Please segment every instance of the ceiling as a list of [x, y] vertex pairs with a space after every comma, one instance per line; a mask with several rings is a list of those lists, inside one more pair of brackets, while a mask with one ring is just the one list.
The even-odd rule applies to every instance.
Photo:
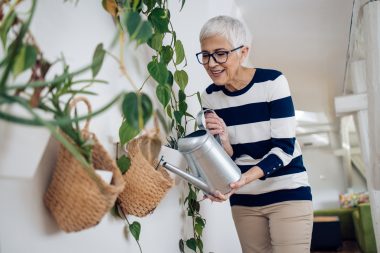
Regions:
[[251, 53], [252, 61], [255, 67], [274, 68], [280, 70], [285, 74], [289, 82], [295, 104], [297, 110], [322, 113], [333, 123], [335, 118], [333, 102], [334, 96], [342, 94], [345, 68], [353, 0], [235, 0], [242, 18], [245, 22], [252, 38]]

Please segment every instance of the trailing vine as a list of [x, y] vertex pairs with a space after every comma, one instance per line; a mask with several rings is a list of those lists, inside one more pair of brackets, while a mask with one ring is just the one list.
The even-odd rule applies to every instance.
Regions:
[[[187, 110], [186, 98], [191, 97], [184, 92], [188, 81], [188, 76], [185, 69], [187, 62], [182, 42], [177, 37], [170, 19], [170, 14], [167, 0], [102, 0], [103, 6], [115, 21], [118, 31], [120, 50], [120, 55], [117, 57], [106, 51], [101, 43], [96, 47], [90, 64], [80, 69], [72, 71], [63, 57], [51, 63], [45, 57], [29, 28], [34, 13], [37, 0], [30, 0], [31, 5], [29, 10], [21, 15], [15, 10], [22, 0], [0, 1], [0, 37], [4, 54], [0, 59], [0, 119], [19, 124], [46, 127], [58, 141], [62, 143], [91, 175], [91, 143], [81, 138], [78, 122], [105, 111], [122, 98], [123, 121], [118, 132], [122, 146], [138, 134], [153, 114], [153, 107], [151, 99], [143, 92], [144, 86], [147, 82], [153, 80], [157, 84], [155, 88], [156, 97], [161, 104], [167, 117], [170, 121], [169, 128], [173, 134], [172, 138], [174, 142], [185, 135], [187, 124], [195, 118]], [[89, 90], [92, 85], [108, 82], [95, 79], [101, 68], [104, 59], [108, 54], [118, 62], [121, 72], [133, 87], [134, 91], [118, 95], [108, 103], [96, 111], [87, 115], [70, 115], [69, 105], [71, 100], [78, 94], [97, 95]], [[147, 77], [139, 88], [127, 72], [124, 60], [124, 51], [126, 36], [138, 45], [146, 44], [153, 50], [154, 54], [151, 60], [147, 65]], [[179, 240], [179, 247], [181, 252], [185, 252], [185, 246], [195, 252], [203, 252], [202, 232], [206, 222], [199, 213], [200, 207], [197, 197], [199, 190], [189, 184], [189, 191], [184, 203], [188, 216], [192, 218], [193, 232], [193, 237]], [[25, 118], [10, 113], [4, 109], [4, 105], [17, 105], [23, 108], [30, 114]], [[141, 226], [137, 221], [130, 222], [126, 219], [129, 230], [138, 243], [141, 252], [139, 241]], [[46, 76], [52, 65], [62, 63], [62, 73], [58, 73], [50, 80], [46, 80]], [[127, 170], [131, 161], [124, 155], [117, 162], [120, 169], [124, 174]], [[19, 75], [27, 73], [31, 75], [27, 82], [14, 83]], [[87, 80], [76, 77], [88, 71], [92, 73], [91, 77]], [[42, 118], [38, 112], [47, 113], [50, 117]], [[186, 0], [181, 0], [181, 10]], [[73, 142], [69, 141], [62, 133], [69, 137]], [[190, 96], [197, 95], [200, 102], [200, 95], [197, 93]], [[99, 180], [94, 176], [94, 180]]]
[[[182, 41], [178, 39], [172, 23], [167, 0], [102, 0], [104, 9], [113, 17], [119, 31], [120, 51], [120, 67], [122, 72], [133, 86], [136, 91], [128, 93], [123, 102], [123, 108], [124, 118], [119, 130], [120, 144], [123, 145], [136, 136], [153, 113], [152, 104], [148, 96], [142, 92], [145, 84], [148, 80], [152, 80], [156, 83], [155, 92], [157, 97], [170, 121], [169, 128], [175, 135], [170, 137], [169, 145], [174, 148], [178, 139], [185, 136], [187, 124], [195, 118], [187, 111], [188, 107], [186, 100], [189, 96], [185, 93], [185, 89], [188, 83], [188, 76], [185, 69], [187, 62]], [[129, 36], [129, 41], [134, 41], [138, 45], [147, 44], [153, 51], [153, 57], [147, 65], [147, 77], [140, 87], [136, 86], [127, 73], [123, 59], [125, 35]], [[199, 190], [188, 183], [189, 191], [184, 203], [188, 216], [192, 218], [193, 237], [179, 240], [179, 248], [181, 252], [185, 252], [185, 246], [195, 252], [203, 252], [202, 233], [206, 223], [205, 219], [200, 214], [200, 205], [197, 197]], [[127, 220], [130, 230], [138, 243], [141, 226], [137, 221], [131, 223]], [[123, 174], [128, 170], [131, 161], [125, 156], [118, 158], [118, 165]], [[180, 0], [182, 9], [186, 0]], [[196, 92], [197, 97], [200, 103], [200, 94]], [[125, 214], [119, 214], [126, 219]]]
[[[90, 168], [91, 164], [92, 144], [91, 140], [85, 139], [81, 136], [78, 121], [97, 115], [106, 110], [116, 102], [121, 97], [121, 93], [99, 110], [84, 116], [78, 116], [76, 112], [73, 117], [70, 113], [70, 103], [76, 95], [97, 95], [88, 89], [93, 85], [99, 83], [108, 83], [104, 81], [95, 79], [101, 68], [104, 59], [105, 51], [101, 43], [95, 49], [91, 64], [73, 72], [62, 56], [52, 63], [46, 58], [29, 28], [32, 19], [35, 11], [37, 0], [30, 1], [30, 7], [28, 11], [18, 11], [18, 6], [25, 1], [19, 0], [14, 1], [0, 1], [0, 35], [3, 54], [0, 58], [0, 119], [13, 123], [32, 126], [41, 126], [47, 128], [56, 139], [76, 158], [95, 181], [99, 180]], [[54, 78], [50, 80], [45, 79], [52, 66], [60, 63], [62, 64], [62, 73], [56, 73]], [[6, 110], [13, 106], [24, 109], [29, 115], [21, 116]], [[78, 75], [91, 70], [92, 76], [88, 79], [78, 79]], [[29, 77], [28, 81], [16, 84], [21, 75]], [[46, 117], [41, 116], [42, 111]]]

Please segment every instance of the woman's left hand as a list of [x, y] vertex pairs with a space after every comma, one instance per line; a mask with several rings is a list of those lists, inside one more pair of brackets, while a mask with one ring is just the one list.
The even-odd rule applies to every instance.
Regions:
[[242, 174], [241, 179], [237, 181], [230, 184], [231, 191], [225, 194], [223, 194], [218, 191], [217, 191], [212, 195], [205, 195], [204, 199], [205, 198], [209, 198], [211, 201], [222, 202], [228, 200], [232, 194], [234, 194], [238, 189], [247, 184], [262, 177], [264, 174], [263, 170], [259, 167], [255, 166], [250, 169], [244, 173]]
[[236, 191], [247, 183], [247, 178], [245, 174], [242, 174], [241, 179], [235, 182], [230, 184], [231, 191], [225, 194], [220, 193], [222, 192], [217, 191], [212, 195], [205, 195], [205, 198], [207, 198], [211, 200], [212, 201], [219, 202], [223, 202], [229, 199], [231, 195], [235, 193]]

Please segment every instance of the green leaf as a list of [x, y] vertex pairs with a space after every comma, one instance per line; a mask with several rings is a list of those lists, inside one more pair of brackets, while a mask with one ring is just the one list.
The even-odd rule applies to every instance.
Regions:
[[172, 110], [170, 106], [169, 105], [166, 109], [166, 112], [169, 117], [172, 118]]
[[157, 51], [159, 51], [161, 50], [163, 41], [164, 35], [160, 33], [154, 33], [152, 37], [148, 40], [148, 45], [153, 49]]
[[170, 14], [168, 10], [166, 9], [158, 8], [154, 8], [150, 14], [149, 13], [148, 19], [152, 24], [153, 26], [158, 32], [163, 33], [169, 32], [168, 26], [170, 18]]
[[184, 91], [180, 89], [178, 92], [178, 98], [180, 102], [183, 101], [187, 100], [186, 99], [186, 95]]
[[4, 50], [6, 48], [7, 40], [7, 36], [10, 29], [16, 17], [16, 14], [13, 10], [9, 12], [3, 20], [0, 27], [0, 37], [2, 41], [3, 46]]
[[125, 121], [124, 121], [119, 129], [119, 134], [120, 144], [123, 145], [136, 136], [139, 132], [140, 131], [134, 128]]
[[16, 76], [34, 65], [36, 61], [37, 57], [37, 51], [34, 46], [28, 45], [24, 45], [20, 50], [15, 59], [15, 61], [13, 67], [13, 74]]
[[185, 115], [186, 112], [188, 107], [187, 103], [185, 101], [181, 101], [180, 103], [179, 101], [179, 109], [182, 114]]
[[152, 34], [152, 27], [150, 23], [146, 21], [143, 21], [138, 32], [136, 36], [137, 43], [138, 45], [142, 44], [146, 42], [151, 38]]
[[200, 105], [202, 108], [202, 104], [201, 95], [199, 91], [195, 94], [197, 94], [197, 98]]
[[167, 64], [172, 60], [173, 56], [174, 52], [173, 54], [173, 49], [169, 46], [163, 46], [161, 51], [160, 54], [160, 61], [166, 64]]
[[166, 85], [167, 84], [163, 85], [161, 84], [157, 86], [156, 90], [156, 94], [158, 99], [163, 106], [165, 108], [169, 102], [171, 97], [171, 90], [170, 86]]
[[158, 62], [154, 60], [150, 62], [147, 67], [150, 74], [159, 84], [165, 84], [168, 78], [169, 73], [168, 72], [166, 65], [162, 63], [158, 63]]
[[203, 243], [201, 239], [197, 238], [196, 240], [197, 244], [197, 246], [200, 250], [200, 252], [203, 252]]
[[167, 84], [172, 87], [173, 85], [173, 75], [171, 71], [168, 71], [168, 77], [166, 83]]
[[156, 0], [143, 0], [143, 2], [147, 7], [147, 12], [149, 12], [153, 9], [156, 4]]
[[195, 224], [194, 228], [196, 232], [199, 236], [202, 236], [203, 228], [200, 224], [196, 223], [198, 224]]
[[181, 120], [183, 115], [180, 111], [174, 111], [174, 115], [175, 119], [178, 124], [181, 124]]
[[186, 111], [185, 115], [193, 119], [195, 119], [195, 117], [194, 116], [187, 112]]
[[174, 79], [179, 86], [181, 90], [184, 90], [188, 82], [188, 77], [187, 73], [183, 70], [176, 70], [174, 74]]
[[131, 40], [136, 40], [136, 41], [138, 45], [147, 42], [151, 38], [152, 34], [152, 27], [149, 21], [143, 21], [139, 13], [134, 11], [131, 12], [128, 12], [125, 18], [125, 25], [127, 28], [127, 30]]
[[181, 253], [184, 253], [184, 244], [183, 239], [180, 239], [179, 242], [179, 248]]
[[176, 62], [175, 60], [176, 65], [180, 64], [184, 59], [185, 58], [185, 54], [182, 42], [180, 40], [176, 40], [175, 43], [175, 48], [176, 58]]
[[105, 51], [101, 42], [100, 44], [98, 44], [94, 52], [93, 56], [91, 69], [92, 71], [92, 76], [93, 78], [97, 75], [100, 70], [103, 63], [104, 58], [105, 54]]
[[137, 94], [133, 92], [130, 92], [125, 95], [122, 105], [122, 111], [128, 125], [129, 125], [135, 129], [139, 129], [138, 114], [138, 103]]
[[116, 160], [118, 161], [116, 161], [119, 168], [122, 174], [125, 174], [128, 170], [131, 164], [131, 162], [129, 158], [123, 155], [123, 156], [118, 159]]
[[146, 123], [152, 115], [153, 113], [153, 107], [152, 103], [150, 99], [145, 93], [141, 94], [141, 100], [142, 114], [144, 126]]
[[139, 222], [134, 221], [133, 223], [129, 225], [129, 227], [130, 231], [134, 238], [138, 241], [139, 239], [141, 228], [141, 226]]
[[200, 217], [196, 217], [196, 223], [202, 226], [203, 228], [205, 225], [205, 220], [204, 219]]
[[197, 246], [196, 242], [197, 241], [193, 238], [189, 239], [186, 241], [186, 246], [194, 251], [196, 251]]
[[133, 10], [137, 10], [140, 6], [141, 2], [141, 0], [132, 0], [133, 8]]
[[138, 31], [141, 21], [140, 13], [136, 12], [131, 11], [133, 12], [128, 12], [126, 15], [125, 21], [125, 25], [127, 28], [128, 33], [132, 40], [133, 39], [134, 39], [138, 32]]
[[191, 188], [188, 190], [190, 190], [188, 196], [190, 201], [191, 200], [196, 200], [197, 199], [197, 195], [195, 191]]
[[185, 0], [180, 0], [182, 1], [180, 10], [181, 12], [183, 8], [185, 3]]
[[179, 134], [181, 135], [179, 136], [183, 136], [185, 134], [185, 130], [183, 126], [181, 125], [177, 125]]

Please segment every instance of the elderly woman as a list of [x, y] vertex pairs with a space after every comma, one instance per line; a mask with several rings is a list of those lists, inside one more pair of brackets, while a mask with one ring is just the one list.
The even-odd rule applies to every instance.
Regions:
[[245, 30], [241, 22], [228, 16], [218, 16], [207, 21], [200, 33], [201, 52], [197, 54], [197, 58], [213, 81], [202, 94], [202, 104], [205, 109], [213, 109], [216, 113], [207, 113], [206, 118], [206, 126], [212, 134], [219, 134], [224, 148], [241, 170], [242, 176], [240, 180], [231, 184], [232, 191], [224, 195], [219, 192], [207, 197], [214, 201], [230, 200], [233, 217], [243, 252], [305, 253], [310, 251], [313, 213], [311, 191], [302, 158], [300, 147], [295, 137], [295, 113], [287, 80], [281, 72], [275, 70], [258, 68], [250, 68], [241, 66], [248, 54], [249, 48], [247, 43]]

